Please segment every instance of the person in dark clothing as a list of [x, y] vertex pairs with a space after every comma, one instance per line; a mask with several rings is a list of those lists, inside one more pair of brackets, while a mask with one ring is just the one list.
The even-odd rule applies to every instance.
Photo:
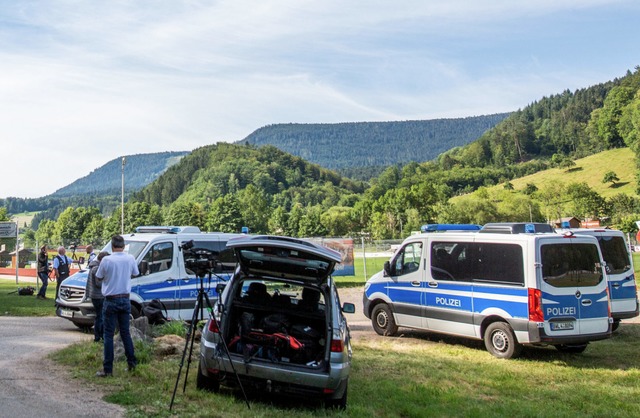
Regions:
[[94, 325], [94, 343], [103, 340], [103, 334], [104, 330], [103, 323], [103, 307], [104, 297], [102, 293], [102, 284], [98, 282], [95, 276], [101, 261], [104, 257], [110, 254], [107, 252], [100, 252], [88, 265], [89, 270], [86, 288], [86, 296], [90, 298], [95, 309], [95, 313], [96, 315]]
[[37, 259], [37, 272], [38, 276], [42, 282], [42, 286], [39, 291], [37, 295], [37, 299], [46, 299], [46, 292], [48, 284], [49, 279], [48, 274], [48, 257], [46, 247], [44, 244], [40, 249]]

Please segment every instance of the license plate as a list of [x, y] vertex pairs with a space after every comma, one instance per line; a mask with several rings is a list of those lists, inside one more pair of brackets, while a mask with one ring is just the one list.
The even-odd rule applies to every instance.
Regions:
[[73, 316], [73, 311], [68, 310], [60, 309], [60, 316], [63, 317], [68, 318], [72, 318]]
[[574, 323], [572, 322], [552, 322], [551, 325], [551, 330], [573, 330], [574, 328]]

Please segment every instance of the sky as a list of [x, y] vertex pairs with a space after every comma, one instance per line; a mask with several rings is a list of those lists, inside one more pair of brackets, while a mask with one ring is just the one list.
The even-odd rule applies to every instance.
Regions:
[[543, 97], [620, 78], [640, 64], [640, 2], [633, 0], [346, 0], [248, 0], [203, 1], [150, 0], [94, 2], [78, 1], [0, 0], [0, 197], [45, 197], [115, 158], [132, 154], [190, 150], [213, 143], [239, 141], [261, 126], [280, 123], [324, 123], [415, 120], [466, 117], [518, 110]]

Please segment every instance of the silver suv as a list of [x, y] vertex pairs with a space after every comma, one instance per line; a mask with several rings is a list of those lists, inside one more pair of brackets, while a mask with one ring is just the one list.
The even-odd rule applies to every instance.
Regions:
[[323, 400], [326, 406], [345, 409], [347, 401], [347, 390], [352, 353], [349, 329], [343, 313], [355, 313], [355, 306], [351, 303], [340, 304], [339, 296], [331, 275], [337, 262], [341, 261], [340, 253], [307, 241], [293, 238], [270, 236], [246, 236], [228, 241], [227, 246], [234, 249], [239, 264], [234, 274], [224, 288], [214, 308], [214, 317], [205, 324], [201, 341], [197, 383], [197, 388], [218, 392], [221, 384], [232, 387], [240, 380], [245, 389], [251, 387], [262, 392], [284, 393]]

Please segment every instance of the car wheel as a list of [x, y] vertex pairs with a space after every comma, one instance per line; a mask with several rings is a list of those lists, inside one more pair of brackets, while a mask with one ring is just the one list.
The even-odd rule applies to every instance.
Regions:
[[347, 405], [347, 404], [348, 382], [342, 397], [338, 399], [325, 399], [325, 408], [329, 408], [336, 409], [345, 410]]
[[495, 357], [505, 359], [515, 358], [519, 355], [522, 349], [522, 345], [517, 342], [514, 332], [508, 324], [504, 322], [492, 322], [487, 328], [484, 335], [484, 342], [487, 350]]
[[613, 324], [612, 325], [612, 332], [614, 332], [619, 328], [620, 324], [620, 320], [614, 320]]
[[131, 311], [130, 313], [133, 318], [134, 319], [138, 318], [141, 316], [141, 312], [139, 308], [136, 305], [132, 304], [131, 305]]
[[577, 354], [583, 353], [586, 350], [588, 343], [584, 343], [586, 344], [569, 345], [561, 344], [555, 345], [556, 349], [562, 353]]
[[391, 336], [395, 335], [398, 329], [396, 324], [392, 313], [388, 305], [382, 303], [377, 305], [374, 309], [372, 313], [372, 324], [374, 329], [377, 334], [384, 336]]
[[218, 393], [220, 389], [220, 384], [219, 380], [208, 377], [203, 374], [201, 369], [202, 365], [199, 361], [197, 374], [196, 385], [197, 389], [215, 393]]

